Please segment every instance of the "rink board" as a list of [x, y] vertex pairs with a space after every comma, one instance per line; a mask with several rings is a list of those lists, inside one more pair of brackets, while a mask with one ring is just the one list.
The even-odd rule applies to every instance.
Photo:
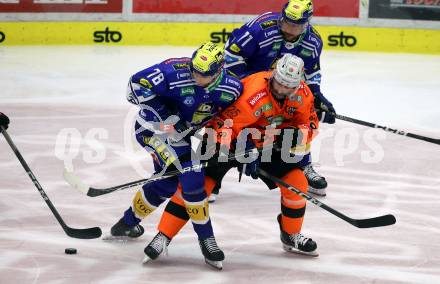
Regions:
[[[88, 45], [99, 44], [122, 45], [161, 45], [184, 46], [196, 46], [205, 41], [210, 40], [224, 43], [232, 30], [242, 25], [238, 23], [190, 23], [114, 22], [1, 22], [0, 27], [0, 45]], [[326, 49], [362, 51], [399, 52], [436, 54], [440, 54], [440, 30], [409, 29], [361, 27], [336, 26], [316, 26], [323, 39]]]

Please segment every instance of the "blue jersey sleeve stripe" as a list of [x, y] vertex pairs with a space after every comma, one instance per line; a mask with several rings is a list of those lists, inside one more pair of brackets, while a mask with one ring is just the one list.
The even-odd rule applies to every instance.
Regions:
[[278, 39], [282, 39], [282, 36], [281, 35], [277, 35], [272, 37], [271, 37], [263, 41], [259, 42], [259, 44], [260, 46], [266, 43], [267, 42], [272, 41]]
[[170, 86], [170, 90], [176, 88], [184, 87], [193, 86], [195, 85], [195, 82], [188, 82], [190, 83], [185, 83], [183, 84]]
[[276, 42], [281, 42], [284, 40], [280, 39], [273, 39], [275, 40], [266, 43], [262, 45], [260, 45], [260, 48], [262, 48], [270, 45]]
[[195, 82], [194, 80], [190, 79], [185, 79], [187, 80], [183, 80], [172, 82], [168, 85], [171, 85], [169, 86], [176, 85], [189, 82]]
[[223, 88], [228, 89], [228, 92], [232, 94], [232, 93], [236, 93], [233, 95], [236, 96], [236, 97], [240, 95], [240, 91], [236, 88], [230, 86], [224, 85], [219, 85], [219, 89], [220, 87]]

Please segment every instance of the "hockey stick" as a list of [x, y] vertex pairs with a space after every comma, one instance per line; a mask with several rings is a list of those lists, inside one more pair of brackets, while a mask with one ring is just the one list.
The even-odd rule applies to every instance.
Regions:
[[369, 228], [385, 226], [392, 225], [396, 223], [396, 218], [390, 214], [372, 218], [364, 219], [353, 219], [349, 217], [330, 207], [309, 195], [299, 190], [280, 179], [271, 175], [265, 171], [259, 168], [259, 174], [283, 186], [307, 200], [319, 207], [344, 220], [349, 223], [358, 228]]
[[95, 197], [107, 194], [112, 192], [134, 187], [141, 186], [148, 183], [172, 177], [178, 174], [204, 168], [208, 166], [208, 162], [204, 162], [198, 165], [190, 166], [182, 169], [182, 173], [178, 170], [168, 172], [167, 175], [157, 176], [153, 176], [147, 179], [142, 179], [135, 181], [112, 187], [106, 188], [96, 188], [86, 185], [72, 172], [70, 172], [65, 169], [63, 174], [64, 178], [68, 183], [72, 187], [91, 197]]
[[439, 145], [440, 145], [440, 139], [436, 139], [419, 135], [411, 133], [406, 132], [402, 130], [394, 129], [376, 124], [360, 120], [337, 114], [334, 116], [338, 119], [357, 124], [362, 125], [367, 127], [383, 129], [385, 131], [392, 132], [392, 133], [404, 136], [410, 137], [416, 139], [421, 140]]
[[0, 126], [0, 129], [6, 140], [12, 149], [25, 170], [34, 184], [54, 215], [57, 220], [67, 235], [73, 238], [84, 239], [90, 239], [99, 238], [102, 233], [101, 228], [97, 227], [81, 229], [72, 228], [66, 225], [66, 224], [52, 203], [47, 195], [34, 175], [21, 154], [15, 145], [3, 126]]
[[[97, 188], [89, 186], [83, 183], [81, 179], [76, 176], [73, 172], [70, 172], [65, 169], [63, 174], [64, 178], [70, 186], [91, 197], [95, 197], [107, 194], [112, 192], [126, 189], [143, 185], [152, 182], [172, 177], [178, 175], [179, 173], [183, 173], [191, 171], [198, 170], [208, 167], [208, 160], [197, 165], [189, 166], [182, 169], [182, 171], [177, 170], [166, 172], [166, 175], [156, 176], [153, 175], [152, 177], [131, 182], [107, 188]], [[261, 149], [252, 149], [239, 154], [231, 154], [227, 157], [228, 161], [234, 160], [238, 157], [244, 156], [248, 154], [252, 153], [256, 151], [261, 152], [268, 150], [273, 144], [269, 144]]]

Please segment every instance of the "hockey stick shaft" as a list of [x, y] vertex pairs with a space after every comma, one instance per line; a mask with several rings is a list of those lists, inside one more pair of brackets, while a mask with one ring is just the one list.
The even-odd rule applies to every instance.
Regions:
[[[208, 163], [206, 160], [205, 162], [184, 168], [183, 167], [182, 171], [177, 170], [166, 172], [165, 175], [152, 176], [152, 177], [131, 182], [107, 188], [98, 188], [90, 187], [86, 185], [77, 177], [73, 173], [65, 171], [64, 176], [65, 180], [73, 187], [78, 190], [84, 193], [90, 197], [95, 197], [111, 193], [117, 191], [123, 190], [135, 187], [140, 186], [156, 181], [173, 177], [179, 174], [191, 171], [198, 170], [208, 167]], [[232, 154], [226, 157], [227, 161], [235, 160], [240, 157], [253, 153], [257, 150], [259, 152], [270, 150], [272, 149], [273, 144], [269, 144], [260, 149], [253, 149], [237, 154]]]
[[75, 238], [88, 239], [93, 238], [97, 238], [101, 236], [101, 230], [97, 227], [85, 229], [76, 229], [68, 227], [61, 216], [56, 209], [45, 192], [33, 173], [23, 157], [13, 142], [11, 138], [5, 129], [1, 125], [0, 128], [1, 131], [6, 140], [18, 159], [32, 181], [42, 197], [65, 232], [68, 235]]
[[144, 185], [145, 184], [160, 180], [169, 178], [185, 172], [192, 171], [199, 169], [206, 168], [208, 164], [207, 162], [203, 162], [202, 164], [190, 166], [182, 169], [182, 171], [177, 170], [168, 172], [166, 175], [156, 176], [151, 177], [147, 179], [142, 179], [124, 184], [108, 188], [95, 188], [91, 187], [87, 188], [86, 194], [91, 197], [95, 197], [113, 192]]
[[395, 134], [410, 137], [416, 139], [421, 140], [439, 145], [440, 145], [440, 139], [436, 139], [424, 136], [411, 133], [403, 131], [403, 130], [394, 129], [376, 124], [349, 117], [337, 114], [334, 116], [338, 119], [357, 124], [373, 128], [378, 128], [388, 132], [391, 132]]
[[390, 225], [395, 224], [396, 220], [394, 216], [390, 214], [372, 218], [364, 219], [353, 219], [334, 209], [330, 207], [309, 195], [290, 185], [278, 178], [271, 175], [265, 171], [259, 168], [259, 173], [263, 176], [286, 188], [307, 200], [317, 206], [325, 210], [349, 223], [354, 226], [360, 228], [368, 228], [386, 226]]

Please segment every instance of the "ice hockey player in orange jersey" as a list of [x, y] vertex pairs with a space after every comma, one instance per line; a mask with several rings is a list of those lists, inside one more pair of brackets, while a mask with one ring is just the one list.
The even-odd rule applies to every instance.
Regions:
[[[319, 123], [313, 104], [314, 97], [307, 85], [302, 81], [303, 75], [303, 59], [286, 53], [278, 62], [274, 71], [256, 73], [243, 79], [243, 92], [240, 98], [229, 107], [222, 112], [212, 125], [218, 134], [218, 140], [224, 146], [232, 141], [236, 141], [236, 156], [246, 150], [257, 148], [274, 146], [271, 152], [263, 151], [258, 159], [248, 160], [246, 164], [236, 162], [216, 163], [214, 167], [207, 167], [205, 175], [205, 187], [209, 196], [214, 187], [217, 179], [233, 167], [237, 166], [243, 170], [246, 175], [261, 179], [271, 189], [279, 187], [281, 191], [281, 213], [276, 217], [280, 227], [280, 236], [283, 248], [287, 251], [313, 256], [318, 256], [316, 242], [303, 235], [301, 231], [306, 205], [306, 200], [296, 194], [264, 177], [257, 172], [261, 169], [306, 193], [308, 184], [301, 167], [310, 163], [310, 144], [315, 134]], [[176, 193], [172, 198], [166, 208], [158, 227], [159, 232], [144, 250], [149, 259], [156, 259], [166, 248], [170, 241], [186, 223], [189, 218], [180, 195]], [[232, 125], [225, 123], [229, 118]], [[281, 132], [278, 136], [276, 130]], [[252, 135], [252, 139], [248, 139]]]

